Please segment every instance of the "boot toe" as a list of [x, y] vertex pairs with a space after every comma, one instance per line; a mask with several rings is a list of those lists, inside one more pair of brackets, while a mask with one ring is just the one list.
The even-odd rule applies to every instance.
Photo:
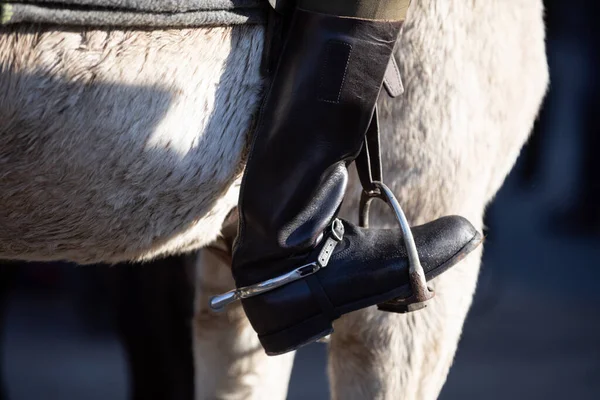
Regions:
[[412, 228], [413, 234], [418, 251], [421, 263], [426, 274], [428, 280], [437, 276], [453, 265], [457, 263], [472, 250], [480, 244], [483, 238], [481, 234], [466, 218], [459, 216], [446, 216], [422, 225]]
[[[345, 222], [346, 235], [340, 247], [332, 257], [329, 266], [317, 275], [333, 304], [344, 312], [348, 312], [364, 307], [369, 303], [373, 304], [395, 298], [409, 296], [411, 292], [409, 281], [409, 263], [406, 249], [400, 229], [381, 229], [361, 228]], [[481, 242], [481, 235], [469, 221], [459, 216], [447, 216], [411, 229], [417, 249], [427, 280], [433, 279], [460, 261]]]

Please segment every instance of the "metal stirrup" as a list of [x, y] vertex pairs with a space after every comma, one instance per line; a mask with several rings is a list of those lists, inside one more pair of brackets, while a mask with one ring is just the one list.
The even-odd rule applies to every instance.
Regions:
[[425, 302], [434, 297], [434, 291], [427, 287], [425, 274], [419, 258], [417, 248], [408, 222], [403, 211], [393, 193], [386, 185], [378, 181], [374, 181], [370, 183], [378, 190], [368, 192], [364, 191], [361, 198], [359, 219], [360, 221], [360, 226], [367, 228], [369, 224], [369, 213], [371, 201], [376, 198], [380, 199], [387, 203], [394, 212], [403, 234], [403, 242], [406, 248], [409, 264], [409, 280], [412, 292], [410, 296], [406, 298], [398, 298], [387, 302], [400, 309], [404, 308], [403, 312], [415, 311], [425, 307]]

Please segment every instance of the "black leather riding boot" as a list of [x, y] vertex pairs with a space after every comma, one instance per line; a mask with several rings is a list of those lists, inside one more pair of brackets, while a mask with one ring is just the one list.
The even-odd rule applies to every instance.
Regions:
[[[246, 313], [268, 355], [281, 354], [329, 334], [332, 330], [332, 321], [345, 313], [411, 295], [408, 249], [403, 245], [403, 232], [392, 229], [363, 229], [336, 218], [348, 181], [347, 165], [356, 158], [362, 147], [389, 60], [401, 27], [401, 21], [368, 20], [320, 14], [298, 9], [294, 15], [278, 65], [262, 108], [242, 183], [239, 205], [239, 232], [234, 246], [232, 271], [238, 290], [212, 299], [213, 309], [240, 298]], [[460, 217], [446, 217], [411, 230], [428, 280], [457, 262], [481, 241], [481, 236], [468, 221]]]

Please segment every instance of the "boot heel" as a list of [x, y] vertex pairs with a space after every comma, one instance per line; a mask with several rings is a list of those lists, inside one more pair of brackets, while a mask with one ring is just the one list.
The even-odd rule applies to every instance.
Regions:
[[333, 331], [332, 323], [329, 318], [322, 314], [320, 314], [288, 328], [271, 334], [259, 336], [259, 339], [267, 354], [271, 356], [281, 354], [295, 350], [302, 346], [316, 341], [332, 333]]

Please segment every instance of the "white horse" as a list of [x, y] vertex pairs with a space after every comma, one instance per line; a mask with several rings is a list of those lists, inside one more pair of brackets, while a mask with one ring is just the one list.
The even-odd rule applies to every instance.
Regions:
[[[235, 230], [223, 222], [237, 202], [239, 179], [243, 170], [247, 137], [261, 97], [260, 59], [264, 41], [262, 26], [246, 26], [167, 30], [132, 30], [22, 26], [0, 29], [0, 258], [31, 260], [65, 259], [82, 263], [139, 260], [201, 248], [209, 244], [223, 251], [201, 251], [198, 261], [196, 317], [194, 322], [197, 399], [284, 399], [294, 354], [267, 358], [238, 305], [222, 315], [209, 312], [206, 298], [232, 288], [227, 251]], [[394, 100], [382, 94], [380, 103], [385, 181], [394, 190], [413, 225], [448, 214], [461, 214], [481, 230], [484, 210], [512, 166], [532, 126], [548, 82], [541, 0], [413, 0], [397, 50], [406, 91]], [[329, 374], [333, 399], [431, 399], [437, 397], [448, 373], [476, 284], [481, 250], [433, 282], [437, 295], [425, 310], [401, 316], [368, 309], [343, 317], [335, 323], [329, 349]], [[360, 186], [355, 178], [345, 199], [344, 214], [355, 217]], [[372, 212], [372, 224], [394, 224], [387, 209]]]

